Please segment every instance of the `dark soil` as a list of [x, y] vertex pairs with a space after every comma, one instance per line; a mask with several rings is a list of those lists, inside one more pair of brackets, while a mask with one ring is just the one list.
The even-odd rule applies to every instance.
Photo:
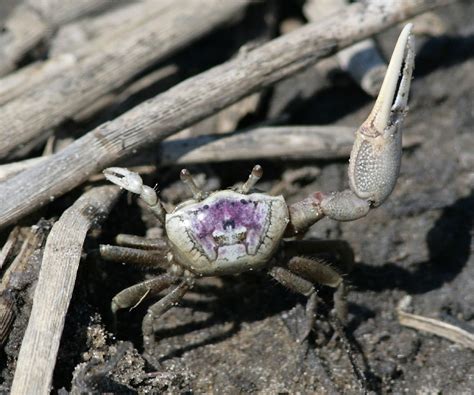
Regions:
[[[418, 314], [440, 319], [474, 332], [474, 261], [473, 256], [474, 202], [474, 4], [469, 1], [462, 1], [434, 13], [447, 31], [439, 36], [424, 35], [417, 38], [416, 69], [411, 93], [410, 111], [405, 124], [405, 136], [418, 136], [422, 143], [404, 152], [401, 172], [396, 189], [387, 202], [358, 221], [340, 224], [325, 218], [313, 227], [306, 237], [347, 240], [354, 252], [357, 264], [345, 278], [349, 285], [349, 317], [345, 339], [339, 335], [327, 313], [331, 305], [331, 290], [321, 288], [320, 294], [326, 303], [318, 308], [318, 320], [313, 334], [302, 344], [297, 342], [304, 316], [304, 299], [280, 286], [263, 273], [248, 273], [241, 276], [203, 279], [181, 304], [167, 312], [157, 325], [159, 366], [150, 366], [142, 357], [141, 320], [149, 304], [144, 303], [132, 311], [119, 314], [117, 329], [113, 327], [109, 307], [115, 293], [151, 275], [132, 267], [100, 261], [91, 254], [84, 260], [68, 315], [53, 383], [55, 390], [135, 392], [251, 393], [360, 393], [371, 390], [376, 393], [465, 394], [474, 393], [474, 351], [435, 336], [400, 326], [395, 308], [404, 295], [412, 295], [414, 311]], [[266, 94], [265, 104], [256, 114], [240, 123], [244, 126], [287, 112], [291, 124], [342, 124], [357, 127], [369, 113], [373, 101], [342, 73], [336, 73], [325, 80], [314, 68], [279, 84]], [[321, 169], [318, 178], [302, 179], [297, 188], [285, 188], [289, 203], [300, 200], [313, 191], [341, 190], [347, 187], [347, 161], [316, 162], [261, 162], [266, 174], [258, 188], [268, 190], [292, 170], [308, 166]], [[87, 240], [86, 251], [91, 252], [101, 243], [111, 243], [117, 233], [152, 234], [157, 224], [135, 199], [127, 200], [125, 194], [106, 223]], [[177, 58], [184, 66], [185, 73], [193, 73], [223, 59], [211, 50], [225, 48], [226, 54], [237, 47], [237, 37], [243, 40], [246, 20], [237, 27], [228, 27], [184, 51]], [[207, 184], [225, 188], [245, 178], [254, 163], [243, 162], [193, 167], [191, 171], [207, 175]], [[19, 314], [2, 359], [2, 389], [7, 391], [11, 382], [15, 359], [27, 315]], [[187, 192], [177, 183], [179, 168], [166, 168], [155, 177], [145, 180], [149, 184], [159, 182], [163, 198], [174, 203], [187, 197]], [[389, 56], [399, 30], [399, 26], [378, 36], [382, 50]], [[299, 16], [298, 1], [291, 6], [279, 7], [279, 20]], [[43, 214], [48, 217], [57, 216], [74, 197], [66, 197]], [[248, 16], [249, 26], [259, 26], [258, 10], [252, 9]], [[263, 34], [256, 29], [248, 28], [259, 38]], [[30, 311], [27, 297], [22, 311]]]

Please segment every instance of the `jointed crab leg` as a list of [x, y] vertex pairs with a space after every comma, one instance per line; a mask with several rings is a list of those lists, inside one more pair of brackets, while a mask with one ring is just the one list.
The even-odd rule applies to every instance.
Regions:
[[161, 299], [150, 307], [149, 307], [146, 315], [143, 320], [142, 324], [143, 340], [143, 345], [147, 359], [151, 362], [157, 361], [154, 355], [154, 347], [156, 343], [154, 332], [153, 323], [162, 315], [171, 308], [181, 301], [181, 300], [188, 290], [192, 287], [193, 283], [192, 278], [188, 278], [180, 283]]
[[117, 245], [125, 247], [137, 248], [145, 250], [163, 250], [168, 247], [167, 243], [161, 238], [148, 238], [140, 236], [133, 235], [127, 234], [119, 234], [115, 237], [115, 241]]
[[158, 249], [154, 251], [150, 250], [143, 250], [134, 248], [101, 244], [99, 247], [99, 251], [101, 258], [105, 260], [137, 265], [142, 267], [153, 268], [158, 268], [166, 270], [170, 267], [170, 263], [166, 260], [166, 255], [169, 251], [169, 247], [163, 250]]
[[369, 116], [356, 133], [355, 141], [351, 154], [348, 175], [351, 189], [327, 195], [318, 191], [302, 201], [290, 206], [290, 213], [291, 221], [288, 234], [304, 233], [306, 229], [324, 216], [341, 221], [348, 221], [357, 219], [367, 215], [370, 208], [379, 206], [390, 194], [394, 188], [399, 172], [402, 152], [401, 147], [402, 132], [401, 127], [407, 111], [407, 102], [414, 63], [414, 40], [411, 33], [412, 25], [408, 23], [401, 33], [396, 45], [383, 83], [379, 95]]

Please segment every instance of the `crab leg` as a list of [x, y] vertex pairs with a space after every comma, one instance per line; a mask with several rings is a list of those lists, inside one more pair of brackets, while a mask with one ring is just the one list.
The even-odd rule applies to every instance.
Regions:
[[366, 216], [371, 207], [376, 207], [383, 203], [394, 189], [399, 172], [401, 161], [401, 143], [402, 135], [401, 126], [408, 110], [407, 105], [408, 96], [414, 63], [414, 40], [411, 33], [412, 25], [408, 23], [400, 34], [389, 64], [386, 75], [379, 94], [372, 111], [367, 119], [356, 132], [354, 145], [351, 153], [348, 173], [350, 189], [345, 191], [328, 194], [317, 192], [302, 201], [290, 206], [290, 213], [291, 221], [288, 234], [295, 234], [301, 233], [318, 220], [325, 216], [341, 221], [350, 221]]

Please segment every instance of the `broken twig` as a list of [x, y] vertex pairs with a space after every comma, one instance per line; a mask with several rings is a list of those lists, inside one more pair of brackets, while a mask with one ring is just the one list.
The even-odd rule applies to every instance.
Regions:
[[26, 0], [16, 7], [4, 24], [3, 30], [0, 34], [0, 75], [4, 75], [11, 71], [16, 67], [16, 63], [31, 49], [41, 41], [48, 37], [56, 28], [62, 25], [93, 11], [99, 10], [108, 4], [113, 4], [110, 0]]
[[119, 195], [119, 189], [114, 186], [103, 186], [89, 190], [76, 201], [73, 206], [66, 210], [58, 221], [54, 225], [47, 240], [33, 303], [32, 311], [18, 357], [17, 365], [10, 393], [19, 394], [30, 394], [34, 393], [45, 394], [49, 393], [61, 335], [64, 325], [66, 314], [72, 295], [84, 240], [89, 229], [102, 220], [109, 212]]
[[[125, 6], [94, 17], [81, 19], [77, 24], [82, 27], [89, 23], [98, 28], [92, 28], [92, 32], [75, 31], [70, 33], [76, 40], [75, 44], [64, 42], [60, 45], [62, 49], [50, 50], [48, 60], [36, 62], [9, 74], [0, 80], [0, 105], [13, 99], [54, 77], [77, 65], [80, 60], [95, 53], [100, 52], [103, 46], [118, 45], [121, 41], [121, 36], [125, 34], [134, 34], [133, 30], [153, 18], [157, 24], [162, 23], [167, 16], [165, 11], [170, 8], [173, 0], [147, 1], [133, 2]], [[75, 30], [76, 24], [66, 25], [67, 31]], [[119, 20], [113, 20], [116, 16]], [[101, 29], [97, 30], [100, 25]]]
[[397, 310], [398, 318], [401, 325], [405, 326], [436, 335], [447, 339], [453, 342], [463, 345], [463, 346], [474, 350], [474, 334], [451, 324], [439, 320], [418, 315], [406, 312], [411, 302], [411, 297], [406, 295], [399, 303]]
[[[140, 163], [157, 162], [163, 166], [183, 165], [203, 163], [211, 163], [244, 160], [273, 159], [302, 160], [319, 160], [340, 159], [349, 157], [352, 148], [355, 127], [337, 126], [327, 126], [289, 126], [261, 127], [224, 134], [201, 135], [194, 137], [174, 139], [167, 139], [160, 144], [158, 156], [141, 158]], [[0, 182], [22, 171], [33, 167], [48, 160], [51, 155], [0, 165]], [[403, 141], [403, 148], [414, 147], [422, 142], [421, 135], [406, 135]], [[89, 180], [96, 180], [104, 178], [102, 174], [90, 176]], [[133, 171], [143, 174], [143, 170], [135, 168]], [[149, 167], [145, 166], [145, 172], [150, 172]]]

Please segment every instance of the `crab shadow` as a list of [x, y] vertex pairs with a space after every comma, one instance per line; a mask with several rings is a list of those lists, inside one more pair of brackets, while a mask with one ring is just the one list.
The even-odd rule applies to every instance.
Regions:
[[[188, 352], [205, 346], [218, 343], [230, 338], [239, 332], [244, 324], [263, 320], [269, 317], [277, 315], [289, 310], [300, 303], [305, 303], [305, 298], [295, 294], [278, 284], [264, 272], [246, 273], [241, 275], [221, 277], [222, 285], [216, 286], [201, 283], [197, 281], [193, 290], [194, 297], [190, 299], [185, 296], [178, 306], [166, 313], [163, 319], [163, 325], [156, 323], [155, 336], [158, 346], [157, 351], [160, 355], [160, 362], [170, 359], [179, 357]], [[130, 339], [137, 345], [142, 343], [141, 322], [151, 302], [139, 306], [131, 312], [124, 312], [120, 314], [119, 319], [118, 334], [119, 338]], [[180, 322], [184, 316], [186, 318], [184, 323]], [[165, 322], [173, 323], [170, 327]], [[298, 335], [294, 334], [295, 340]]]
[[442, 286], [446, 283], [453, 280], [463, 269], [470, 257], [472, 245], [472, 230], [474, 226], [474, 192], [468, 196], [457, 200], [451, 205], [444, 208], [440, 217], [428, 232], [426, 238], [429, 254], [429, 260], [411, 266], [414, 267], [409, 270], [395, 263], [389, 263], [376, 267], [363, 263], [358, 263], [351, 274], [351, 281], [359, 290], [381, 291], [391, 289], [402, 290], [410, 294], [422, 294]]

